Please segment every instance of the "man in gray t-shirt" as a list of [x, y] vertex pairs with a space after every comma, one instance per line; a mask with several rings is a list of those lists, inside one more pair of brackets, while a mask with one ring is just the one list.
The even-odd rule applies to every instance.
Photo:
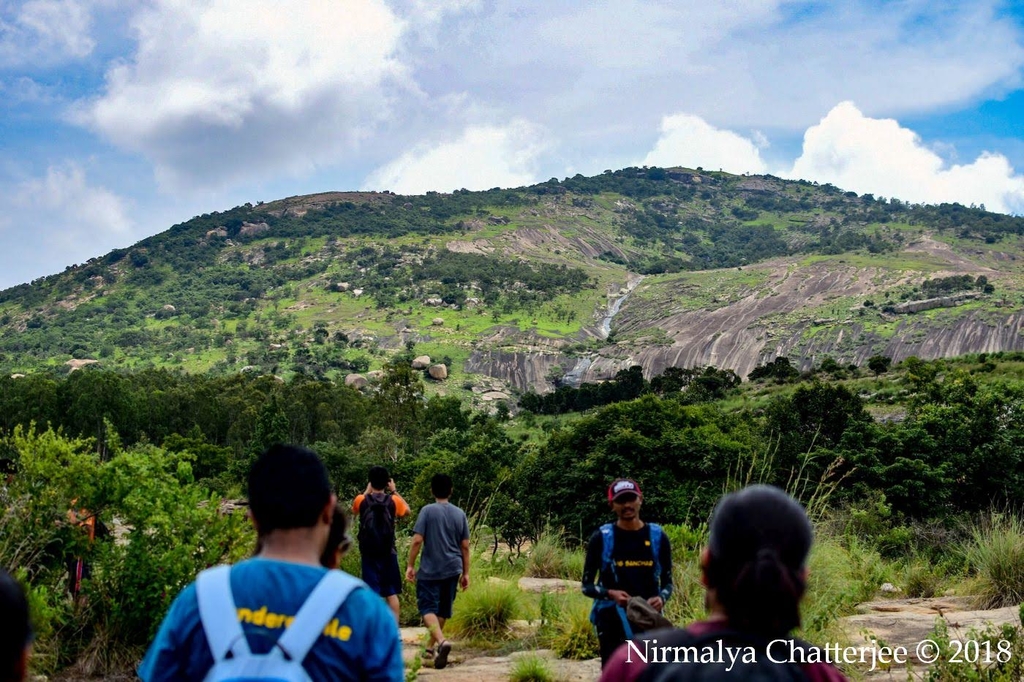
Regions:
[[[464, 512], [448, 502], [453, 488], [451, 476], [437, 473], [431, 480], [431, 488], [436, 502], [422, 507], [416, 520], [406, 573], [407, 581], [416, 582], [417, 603], [419, 611], [430, 634], [426, 655], [434, 657], [434, 667], [438, 669], [446, 667], [451, 645], [443, 636], [443, 626], [452, 613], [452, 608], [458, 586], [468, 590], [470, 565], [468, 520]], [[418, 573], [414, 564], [422, 546], [422, 554]]]

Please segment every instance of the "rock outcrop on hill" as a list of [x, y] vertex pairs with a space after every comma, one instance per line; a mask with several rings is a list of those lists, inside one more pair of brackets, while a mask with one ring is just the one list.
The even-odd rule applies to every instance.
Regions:
[[[804, 264], [792, 258], [747, 267], [746, 272], [761, 283], [735, 295], [711, 300], [699, 306], [687, 302], [696, 294], [686, 280], [639, 284], [637, 295], [626, 296], [610, 325], [598, 310], [594, 325], [583, 332], [589, 338], [602, 338], [601, 323], [611, 327], [617, 336], [638, 339], [595, 347], [582, 357], [559, 352], [568, 345], [505, 329], [487, 347], [471, 354], [465, 370], [494, 377], [521, 391], [530, 390], [543, 393], [554, 389], [556, 378], [570, 385], [610, 379], [620, 370], [639, 364], [649, 379], [670, 367], [713, 366], [734, 371], [743, 378], [755, 367], [785, 355], [801, 370], [810, 369], [825, 356], [864, 367], [872, 355], [888, 355], [895, 363], [914, 355], [923, 359], [1024, 349], [1024, 314], [1018, 305], [984, 310], [955, 308], [984, 297], [974, 292], [894, 305], [889, 312], [841, 302], [883, 295], [899, 275], [830, 261]], [[1000, 274], [969, 262], [936, 241], [922, 240], [933, 245], [928, 254], [945, 265], [940, 274], [981, 273], [999, 280]], [[953, 308], [938, 319], [915, 313], [941, 308]], [[863, 318], [864, 311], [876, 317], [871, 325]], [[658, 343], [646, 343], [643, 339], [654, 337]], [[826, 309], [828, 316], [814, 313]]]

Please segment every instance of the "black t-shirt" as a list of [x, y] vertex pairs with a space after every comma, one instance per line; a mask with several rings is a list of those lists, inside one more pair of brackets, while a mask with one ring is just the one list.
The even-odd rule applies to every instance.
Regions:
[[613, 560], [615, 564], [615, 575], [609, 570], [601, 571], [603, 540], [600, 528], [593, 534], [588, 543], [583, 578], [584, 592], [597, 597], [596, 590], [592, 587], [599, 570], [601, 573], [599, 583], [605, 589], [623, 590], [631, 596], [637, 596], [647, 599], [658, 595], [661, 589], [672, 584], [671, 550], [667, 537], [662, 533], [659, 549], [661, 580], [660, 586], [654, 574], [654, 560], [650, 537], [650, 525], [646, 524], [640, 530], [630, 531], [613, 526]]

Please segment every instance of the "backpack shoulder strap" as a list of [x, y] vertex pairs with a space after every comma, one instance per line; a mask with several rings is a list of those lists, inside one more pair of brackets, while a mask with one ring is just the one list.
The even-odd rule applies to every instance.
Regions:
[[220, 565], [201, 572], [197, 577], [196, 584], [197, 599], [201, 623], [215, 661], [221, 661], [233, 652], [236, 656], [248, 652], [248, 644], [238, 618], [230, 582], [230, 565]]
[[662, 527], [658, 524], [654, 523], [649, 523], [650, 529], [650, 537], [653, 560], [654, 573], [657, 584], [659, 591], [662, 587], [661, 580], [660, 548], [663, 535]]
[[296, 615], [294, 620], [277, 642], [277, 646], [284, 652], [286, 658], [301, 663], [312, 648], [328, 623], [352, 591], [363, 585], [362, 581], [339, 570], [330, 570], [320, 580]]
[[612, 559], [614, 548], [614, 526], [610, 523], [606, 523], [600, 527], [602, 542], [602, 569], [607, 569], [609, 566], [614, 567]]

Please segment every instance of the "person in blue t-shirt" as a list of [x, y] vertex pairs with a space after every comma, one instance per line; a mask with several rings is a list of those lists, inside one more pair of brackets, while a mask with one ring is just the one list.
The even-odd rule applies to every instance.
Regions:
[[[337, 500], [331, 492], [326, 471], [319, 457], [309, 449], [275, 444], [259, 457], [249, 474], [248, 487], [251, 516], [261, 543], [259, 555], [230, 567], [230, 585], [242, 631], [253, 655], [270, 651], [328, 569], [321, 565], [321, 556], [327, 544]], [[401, 645], [396, 623], [385, 602], [361, 582], [336, 611], [302, 663], [312, 680], [343, 680], [400, 681], [404, 679]], [[189, 584], [174, 601], [137, 672], [144, 682], [203, 679], [215, 662], [199, 613], [196, 583]]]

